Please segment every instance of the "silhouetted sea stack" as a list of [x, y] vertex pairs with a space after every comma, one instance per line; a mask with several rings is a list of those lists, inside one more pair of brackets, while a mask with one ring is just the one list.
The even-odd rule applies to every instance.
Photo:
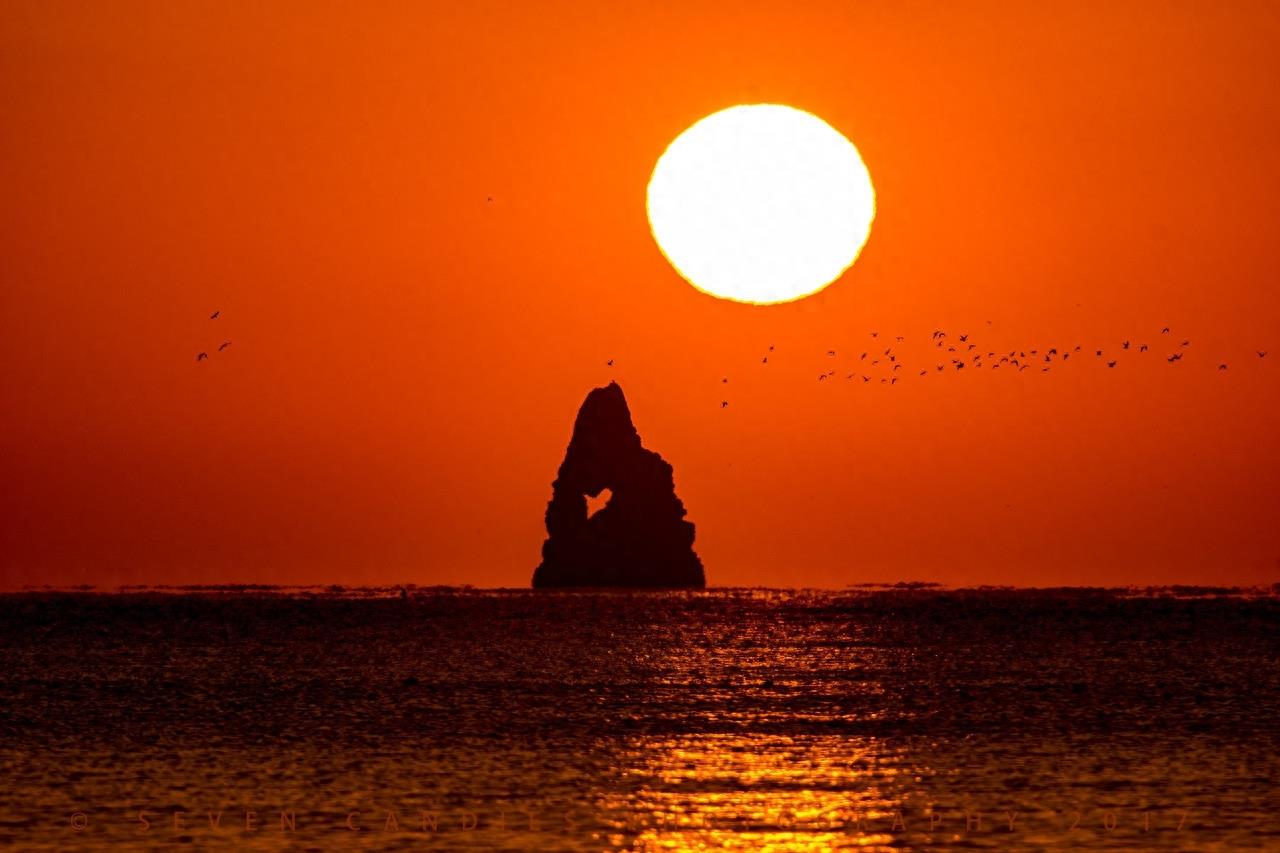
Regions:
[[[597, 587], [704, 588], [704, 569], [693, 548], [695, 525], [685, 520], [686, 509], [675, 493], [672, 467], [657, 453], [643, 448], [620, 385], [613, 383], [591, 391], [578, 412], [569, 446], [553, 486], [553, 495], [546, 512], [547, 539], [543, 546], [543, 560], [532, 575], [534, 588]], [[596, 497], [606, 488], [612, 493], [608, 504], [589, 518], [586, 496]]]

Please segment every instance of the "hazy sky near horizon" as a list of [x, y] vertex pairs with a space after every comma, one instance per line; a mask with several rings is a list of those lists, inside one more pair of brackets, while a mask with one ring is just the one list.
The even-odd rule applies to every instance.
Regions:
[[[618, 380], [645, 443], [671, 462], [712, 585], [829, 586], [905, 579], [960, 584], [1268, 583], [1280, 580], [1280, 8], [1271, 3], [1126, 2], [1103, 4], [911, 3], [84, 3], [6, 2], [0, 30], [0, 585], [231, 582], [528, 585], [544, 535], [542, 516], [578, 405], [591, 387]], [[762, 308], [716, 300], [686, 285], [654, 246], [645, 216], [645, 188], [657, 156], [690, 123], [727, 105], [785, 102], [821, 116], [858, 145], [877, 190], [878, 214], [860, 260], [825, 292], [797, 303]], [[950, 370], [929, 335], [938, 328], [995, 352], [1083, 348], [1050, 370]], [[891, 344], [904, 366], [898, 385], [860, 381], [869, 361]]]

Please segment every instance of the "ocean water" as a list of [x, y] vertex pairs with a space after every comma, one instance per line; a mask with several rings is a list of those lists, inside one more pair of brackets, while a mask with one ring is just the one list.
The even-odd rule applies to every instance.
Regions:
[[231, 849], [650, 850], [1021, 849], [1280, 850], [1280, 600], [1273, 596], [1178, 595], [1173, 591], [852, 590], [844, 592], [729, 590], [670, 593], [483, 591], [451, 589], [327, 592], [245, 590], [91, 594], [32, 592], [0, 596], [0, 845], [30, 850], [199, 847]]

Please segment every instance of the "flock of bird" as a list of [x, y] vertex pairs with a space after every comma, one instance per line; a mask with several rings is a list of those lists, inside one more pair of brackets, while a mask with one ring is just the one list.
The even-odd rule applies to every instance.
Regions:
[[[231, 340], [225, 340], [217, 347], [217, 352], [221, 352], [227, 349], [231, 344]], [[201, 351], [196, 356], [197, 363], [205, 360], [209, 358], [208, 352]], [[209, 320], [217, 320], [221, 315], [221, 310], [215, 310], [210, 316]]]
[[[1153, 349], [1153, 344], [1126, 339], [1118, 342], [1118, 350], [1110, 351], [1095, 347], [1087, 349], [1082, 345], [1005, 349], [982, 347], [967, 333], [951, 334], [942, 330], [933, 330], [931, 340], [936, 356], [927, 366], [907, 367], [894, 348], [905, 341], [903, 336], [894, 336], [892, 343], [874, 330], [868, 336], [876, 343], [857, 353], [853, 371], [831, 369], [820, 372], [815, 379], [822, 384], [837, 379], [843, 373], [843, 380], [857, 384], [875, 384], [893, 386], [909, 376], [919, 379], [940, 373], [989, 369], [1020, 373], [1029, 370], [1044, 374], [1071, 361], [1092, 360], [1110, 370], [1117, 368], [1124, 353], [1141, 357]], [[1170, 341], [1171, 329], [1165, 326], [1153, 340], [1166, 342], [1164, 359], [1170, 365], [1178, 365], [1192, 346], [1191, 339], [1181, 339], [1177, 344]], [[761, 366], [767, 366], [775, 348], [771, 344], [760, 360]], [[1255, 349], [1256, 359], [1266, 359], [1268, 351]], [[1216, 364], [1219, 372], [1230, 369], [1226, 361]], [[826, 350], [826, 358], [837, 359], [837, 350]], [[720, 409], [729, 408], [729, 400], [721, 399]], [[721, 384], [729, 385], [729, 377], [722, 377]], [[611, 358], [607, 366], [614, 366]]]

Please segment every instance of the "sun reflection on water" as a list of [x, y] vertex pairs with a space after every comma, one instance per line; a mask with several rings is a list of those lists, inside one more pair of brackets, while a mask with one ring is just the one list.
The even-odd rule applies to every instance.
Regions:
[[851, 848], [873, 849], [894, 841], [888, 830], [902, 802], [899, 780], [907, 774], [907, 757], [900, 751], [886, 749], [873, 738], [818, 737], [804, 738], [709, 734], [692, 737], [639, 739], [622, 758], [625, 765], [618, 789], [599, 804], [602, 812], [611, 815], [609, 841], [612, 846], [649, 850], [721, 849], [811, 851]]

